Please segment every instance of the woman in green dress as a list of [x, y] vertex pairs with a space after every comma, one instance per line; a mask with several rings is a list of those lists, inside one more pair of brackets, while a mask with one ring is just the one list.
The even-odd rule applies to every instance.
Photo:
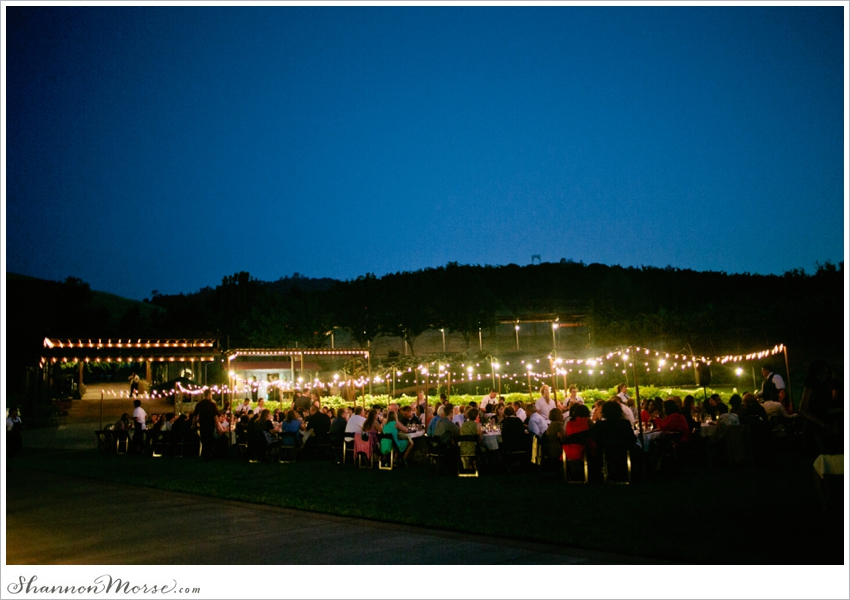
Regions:
[[[405, 463], [413, 447], [409, 439], [399, 438], [397, 424], [398, 426], [397, 415], [395, 411], [389, 411], [386, 422], [383, 426], [382, 433], [392, 435], [393, 439], [399, 450], [403, 454], [402, 459]], [[381, 441], [381, 453], [388, 454], [392, 449], [392, 441], [385, 439]]]

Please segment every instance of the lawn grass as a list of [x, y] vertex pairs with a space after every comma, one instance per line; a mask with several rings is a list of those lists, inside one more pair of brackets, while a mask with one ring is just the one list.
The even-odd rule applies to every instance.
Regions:
[[544, 542], [689, 564], [841, 564], [843, 560], [843, 523], [820, 512], [810, 464], [795, 455], [781, 455], [763, 465], [738, 467], [689, 467], [669, 477], [653, 477], [630, 486], [568, 485], [549, 472], [499, 473], [463, 479], [442, 475], [422, 464], [387, 472], [339, 466], [326, 461], [305, 461], [292, 464], [249, 464], [235, 458], [203, 462], [195, 458], [153, 458], [141, 456], [104, 454], [97, 451], [53, 451], [27, 449], [8, 466], [331, 514]]

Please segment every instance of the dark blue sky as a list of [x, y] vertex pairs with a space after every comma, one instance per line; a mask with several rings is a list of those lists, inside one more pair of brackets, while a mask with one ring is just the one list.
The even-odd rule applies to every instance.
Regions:
[[7, 114], [6, 270], [49, 279], [78, 276], [98, 289], [142, 300], [155, 288], [163, 293], [193, 292], [241, 269], [268, 281], [293, 273], [342, 279], [446, 264], [527, 264], [535, 253], [545, 261], [560, 260], [776, 274], [844, 258], [844, 32], [842, 7], [6, 7]]

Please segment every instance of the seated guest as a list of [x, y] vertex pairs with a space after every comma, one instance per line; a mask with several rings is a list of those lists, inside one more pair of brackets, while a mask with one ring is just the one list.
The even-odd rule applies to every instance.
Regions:
[[362, 432], [367, 434], [369, 433], [376, 434], [382, 432], [382, 425], [379, 420], [379, 410], [374, 408], [368, 412], [362, 428]]
[[275, 408], [272, 416], [272, 420], [277, 423], [281, 423], [283, 421], [285, 417], [280, 408]]
[[452, 421], [455, 424], [460, 428], [465, 421], [465, 416], [464, 412], [460, 406], [458, 406], [453, 408], [453, 412]]
[[787, 419], [789, 416], [781, 402], [774, 400], [766, 400], [762, 402], [762, 406], [764, 409], [768, 420], [772, 418], [783, 419]]
[[[516, 417], [525, 424], [527, 420], [527, 415], [525, 410], [524, 410], [522, 402], [516, 401], [513, 404], [513, 409]], [[508, 416], [506, 409], [506, 417]]]
[[717, 426], [740, 425], [739, 417], [735, 414], [728, 412], [728, 408], [724, 403], [717, 406], [716, 416]]
[[354, 413], [348, 418], [345, 430], [346, 433], [353, 433], [362, 432], [362, 426], [366, 419], [363, 415], [363, 406], [358, 406], [354, 408]]
[[505, 410], [506, 406], [503, 404], [499, 404], [495, 407], [493, 415], [490, 419], [490, 422], [500, 428], [505, 418]]
[[[394, 441], [399, 451], [403, 453], [402, 458], [403, 463], [407, 466], [406, 460], [413, 448], [413, 443], [408, 439], [404, 439], [399, 436], [397, 416], [395, 411], [388, 411], [387, 420], [382, 429], [382, 433], [392, 435]], [[392, 441], [383, 439], [380, 442], [382, 454], [388, 454], [392, 449]]]
[[347, 416], [347, 409], [343, 407], [338, 410], [330, 426], [330, 434], [337, 439], [342, 439], [348, 425]]
[[312, 404], [309, 410], [310, 414], [306, 421], [306, 430], [312, 430], [312, 434], [307, 440], [305, 444], [305, 450], [310, 452], [317, 446], [327, 442], [327, 437], [330, 430], [331, 421], [328, 415], [322, 412], [318, 404]]
[[698, 424], [693, 417], [695, 404], [695, 398], [691, 395], [686, 395], [683, 402], [683, 406], [681, 410], [681, 413], [684, 417], [691, 432], [693, 432], [698, 425]]
[[735, 414], [740, 419], [743, 408], [742, 405], [742, 398], [738, 393], [731, 395], [729, 402], [729, 414]]
[[783, 388], [778, 390], [779, 401], [788, 416], [793, 415], [795, 412], [793, 404], [788, 393], [786, 389]]
[[460, 429], [445, 413], [452, 415], [453, 407], [450, 403], [445, 405], [444, 410], [444, 415], [437, 422], [434, 429], [434, 436], [439, 438], [443, 444], [451, 444], [454, 438], [460, 434]]
[[130, 417], [128, 413], [123, 413], [121, 417], [114, 423], [113, 427], [113, 431], [121, 431], [128, 430], [130, 425]]
[[300, 447], [302, 437], [302, 433], [306, 428], [299, 415], [295, 410], [290, 409], [287, 413], [284, 421], [281, 427], [281, 432], [286, 433], [294, 433], [296, 438], [296, 446]]
[[567, 460], [583, 460], [587, 446], [587, 435], [582, 442], [580, 434], [584, 432], [588, 432], [590, 428], [590, 410], [583, 404], [573, 404], [570, 410], [570, 420], [566, 422], [565, 431], [565, 436], [563, 440], [562, 448], [566, 455]]
[[549, 414], [549, 424], [543, 438], [543, 446], [546, 452], [549, 457], [560, 461], [562, 453], [561, 441], [564, 436], [565, 428], [563, 413], [559, 408], [553, 408]]
[[172, 431], [173, 422], [175, 418], [175, 414], [172, 412], [167, 412], [164, 417], [164, 423], [162, 429], [164, 431]]
[[662, 418], [656, 418], [653, 422], [656, 429], [661, 431], [670, 432], [681, 432], [682, 436], [681, 439], [684, 443], [690, 441], [691, 430], [685, 418], [680, 412], [677, 404], [673, 399], [669, 399], [663, 402], [663, 405], [666, 416]]
[[536, 406], [530, 403], [526, 407], [526, 413], [529, 415], [528, 420], [528, 431], [539, 438], [544, 435], [548, 426], [547, 420], [542, 417], [538, 412]]
[[601, 410], [606, 401], [602, 400], [599, 400], [594, 403], [594, 407], [591, 413], [591, 421], [594, 423], [603, 419], [602, 410]]
[[741, 416], [745, 418], [755, 417], [762, 421], [767, 422], [767, 414], [764, 408], [759, 401], [757, 396], [751, 393], [747, 393], [742, 397], [744, 408]]
[[633, 450], [637, 448], [637, 441], [632, 426], [623, 414], [620, 402], [616, 400], [610, 400], [602, 405], [601, 410], [602, 418], [591, 427], [588, 436], [594, 443], [597, 450], [596, 458], [593, 462], [594, 466], [594, 472], [599, 472], [602, 465], [601, 461], [603, 454], [607, 459], [609, 467], [609, 474], [619, 479], [624, 478], [625, 474], [625, 460], [627, 454], [634, 454]]
[[316, 438], [323, 438], [330, 430], [331, 421], [327, 414], [321, 412], [320, 407], [314, 404], [309, 409], [310, 414], [306, 421], [306, 428], [309, 430], [313, 430], [313, 436]]
[[524, 423], [515, 415], [513, 407], [506, 407], [505, 412], [505, 420], [502, 422], [501, 435], [502, 440], [500, 445], [500, 449], [505, 452], [512, 452], [525, 451], [531, 448], [531, 439], [526, 430]]
[[236, 414], [247, 414], [250, 409], [251, 411], [251, 404], [249, 398], [245, 398], [242, 404], [238, 405], [235, 410]]
[[402, 424], [406, 426], [417, 425], [421, 424], [420, 418], [413, 414], [412, 406], [408, 405], [401, 408], [400, 412], [399, 421]]
[[430, 419], [429, 423], [428, 421], [427, 435], [432, 436], [434, 435], [434, 431], [439, 421], [443, 418], [445, 409], [442, 405], [438, 405], [436, 409], [436, 415]]

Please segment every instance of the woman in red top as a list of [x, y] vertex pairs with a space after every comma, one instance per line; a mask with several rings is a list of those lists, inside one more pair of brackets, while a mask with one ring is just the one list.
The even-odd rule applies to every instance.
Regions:
[[[584, 404], [574, 404], [570, 409], [570, 419], [566, 424], [565, 432], [567, 436], [575, 435], [581, 432], [589, 430], [590, 424], [590, 411]], [[568, 443], [562, 445], [567, 460], [583, 460], [587, 447], [585, 443]]]
[[663, 408], [667, 416], [663, 418], [655, 418], [653, 422], [657, 430], [671, 432], [682, 432], [681, 442], [690, 442], [690, 429], [685, 418], [680, 412], [677, 403], [673, 400], [669, 400], [663, 401]]

